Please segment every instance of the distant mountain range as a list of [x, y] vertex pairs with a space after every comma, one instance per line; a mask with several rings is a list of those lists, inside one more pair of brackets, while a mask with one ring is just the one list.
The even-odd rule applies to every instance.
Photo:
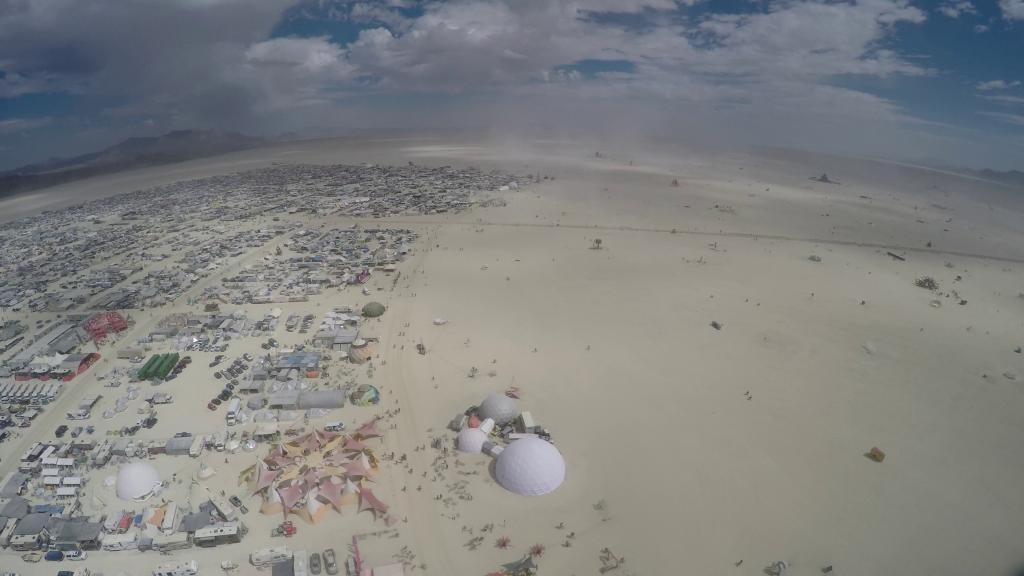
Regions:
[[987, 169], [981, 170], [960, 170], [960, 172], [975, 177], [1000, 183], [1014, 187], [1024, 188], [1024, 172], [1018, 170], [1002, 171], [996, 171]]
[[112, 173], [134, 168], [179, 162], [191, 159], [218, 155], [239, 150], [258, 147], [267, 144], [266, 140], [232, 132], [200, 130], [179, 130], [155, 137], [140, 137], [130, 138], [100, 151], [70, 158], [58, 159], [24, 166], [0, 173], [0, 197], [65, 183], [93, 176]]

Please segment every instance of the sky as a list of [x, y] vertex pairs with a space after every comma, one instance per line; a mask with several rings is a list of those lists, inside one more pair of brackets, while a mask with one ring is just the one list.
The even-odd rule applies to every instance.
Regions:
[[91, 151], [133, 136], [151, 136], [178, 129], [227, 129], [265, 137], [459, 133], [528, 138], [595, 138], [610, 144], [680, 142], [726, 146], [767, 145], [962, 167], [1024, 170], [1024, 0], [159, 0], [0, 0], [0, 169]]

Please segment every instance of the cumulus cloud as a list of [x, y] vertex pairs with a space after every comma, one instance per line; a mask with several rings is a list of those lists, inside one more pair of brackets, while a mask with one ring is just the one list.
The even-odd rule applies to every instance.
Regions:
[[972, 14], [976, 13], [976, 8], [970, 0], [948, 0], [940, 5], [938, 9], [940, 13], [950, 18], [957, 18], [964, 14]]
[[1010, 20], [1024, 20], [1024, 0], [999, 0], [999, 6], [1005, 19]]
[[48, 117], [38, 117], [36, 118], [13, 118], [0, 120], [0, 134], [6, 135], [24, 132], [36, 129], [47, 125], [51, 123], [52, 118]]
[[976, 85], [976, 88], [981, 91], [987, 91], [1004, 90], [1021, 86], [1021, 81], [1010, 81], [999, 79], [981, 82]]
[[1024, 126], [1024, 114], [1018, 114], [999, 112], [982, 112], [982, 114], [1016, 126]]
[[[837, 77], [928, 76], [936, 71], [891, 47], [900, 26], [922, 25], [928, 15], [905, 0], [783, 0], [759, 3], [748, 13], [687, 12], [701, 0], [302, 0], [164, 0], [93, 0], [85, 6], [69, 0], [0, 0], [0, 96], [50, 91], [71, 92], [104, 102], [103, 119], [138, 125], [152, 118], [154, 130], [178, 126], [214, 126], [254, 132], [347, 125], [371, 118], [385, 122], [396, 114], [374, 103], [397, 97], [445, 108], [441, 101], [470, 103], [449, 120], [478, 125], [527, 118], [566, 101], [571, 114], [545, 118], [545, 123], [571, 121], [589, 108], [592, 117], [578, 123], [592, 127], [613, 108], [658, 110], [662, 117], [685, 123], [684, 113], [755, 120], [766, 135], [805, 122], [883, 131], [920, 129], [921, 124], [892, 101], [838, 85]], [[343, 22], [359, 31], [350, 42], [325, 35], [270, 37], [285, 16]], [[939, 7], [943, 14], [972, 12], [972, 2], [948, 0]], [[586, 71], [587, 62], [628, 62], [616, 71]], [[805, 130], [808, 144], [822, 135]]]
[[344, 53], [340, 46], [330, 42], [326, 37], [300, 38], [283, 37], [252, 44], [246, 51], [246, 57], [248, 62], [259, 65], [297, 67], [310, 72], [321, 72], [326, 70], [339, 68], [350, 69], [350, 67], [343, 63]]
[[987, 100], [998, 102], [1006, 104], [1019, 105], [1024, 105], [1024, 97], [1007, 95], [986, 95], [982, 96]]

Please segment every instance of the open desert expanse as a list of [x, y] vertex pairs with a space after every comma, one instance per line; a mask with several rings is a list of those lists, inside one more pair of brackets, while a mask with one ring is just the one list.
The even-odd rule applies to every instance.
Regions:
[[[373, 491], [390, 505], [391, 526], [367, 513], [305, 525], [286, 544], [294, 550], [335, 548], [342, 564], [353, 536], [378, 533], [362, 540], [364, 560], [376, 564], [403, 561], [409, 574], [484, 575], [540, 546], [539, 575], [760, 575], [774, 562], [785, 561], [788, 575], [928, 575], [986, 574], [1016, 576], [1024, 571], [1024, 354], [1024, 192], [949, 173], [873, 161], [772, 150], [726, 153], [663, 148], [647, 152], [558, 141], [512, 142], [422, 138], [307, 141], [101, 177], [0, 201], [3, 221], [151, 186], [279, 164], [364, 164], [477, 167], [516, 175], [519, 188], [494, 190], [466, 212], [360, 218], [330, 214], [281, 214], [279, 222], [310, 230], [359, 226], [407, 229], [419, 236], [396, 273], [374, 274], [364, 288], [330, 289], [299, 303], [241, 305], [254, 318], [279, 305], [285, 314], [320, 315], [334, 307], [381, 301], [388, 311], [368, 324], [380, 341], [369, 365], [333, 367], [332, 376], [376, 385], [382, 394], [379, 406], [345, 408], [312, 418], [311, 426], [339, 418], [352, 430], [376, 415], [384, 416], [377, 453], [407, 455], [406, 462], [382, 459]], [[512, 387], [520, 391], [518, 404], [549, 431], [566, 464], [565, 482], [550, 494], [528, 498], [506, 491], [493, 479], [489, 455], [454, 453], [448, 421], [486, 396]], [[0, 479], [17, 468], [19, 455], [35, 441], [52, 438], [67, 412], [89, 393], [115, 397], [97, 377], [129, 364], [114, 352], [145, 335], [170, 313], [203, 311], [196, 299], [226, 275], [268, 257], [287, 240], [286, 234], [239, 255], [162, 306], [130, 311], [132, 327], [97, 350], [104, 356], [19, 436], [0, 444]], [[281, 517], [260, 515], [252, 496], [242, 543], [172, 552], [94, 551], [83, 564], [95, 572], [146, 576], [161, 562], [197, 559], [204, 574], [217, 574], [222, 559], [238, 563], [237, 575], [263, 573], [247, 563], [250, 551], [285, 542], [268, 536]], [[160, 386], [177, 400], [159, 408], [160, 422], [140, 438], [165, 438], [181, 430], [210, 435], [224, 429], [224, 412], [206, 410], [213, 353], [200, 352], [178, 379]], [[183, 503], [204, 490], [242, 494], [237, 475], [266, 451], [153, 460], [164, 479], [197, 475], [201, 462], [218, 470], [209, 482], [172, 482], [166, 493]], [[84, 510], [96, 514], [124, 507], [102, 483], [117, 471], [111, 465], [92, 474]], [[54, 574], [54, 562], [24, 563], [16, 552], [3, 550], [0, 565], [24, 575]], [[93, 415], [98, 437], [135, 419], [134, 409], [109, 422]], [[4, 310], [0, 317], [33, 324], [56, 313]], [[228, 357], [261, 353], [259, 339], [233, 342]], [[271, 223], [269, 214], [227, 225], [251, 230]], [[304, 337], [279, 330], [282, 346], [301, 345]], [[865, 456], [875, 446], [886, 453], [881, 463]], [[826, 172], [832, 183], [810, 180]]]

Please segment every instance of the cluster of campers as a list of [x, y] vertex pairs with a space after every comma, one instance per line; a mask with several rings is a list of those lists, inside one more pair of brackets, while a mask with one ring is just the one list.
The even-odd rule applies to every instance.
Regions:
[[0, 403], [10, 404], [35, 405], [39, 406], [48, 404], [57, 398], [63, 389], [63, 384], [59, 382], [30, 382], [16, 381], [0, 385]]
[[[22, 478], [21, 485], [9, 493], [11, 501], [0, 507], [19, 516], [0, 519], [0, 547], [39, 558], [47, 551], [92, 551], [152, 550], [164, 554], [193, 547], [213, 547], [241, 542], [247, 531], [234, 506], [223, 496], [208, 491], [207, 514], [191, 514], [177, 503], [171, 502], [110, 514], [98, 521], [90, 521], [84, 517], [69, 516], [68, 507], [83, 489], [85, 478], [76, 475], [82, 460], [72, 456], [72, 443], [49, 444], [36, 442], [22, 454], [18, 472], [12, 472], [3, 483], [6, 490]], [[21, 497], [27, 487], [23, 480], [29, 477], [38, 477], [49, 493], [56, 496], [56, 504], [33, 505]], [[176, 437], [167, 441], [197, 454], [208, 440], [214, 445], [223, 446], [225, 434], [214, 437]], [[127, 451], [131, 448], [117, 446], [129, 439], [105, 440], [90, 451], [89, 459], [95, 464], [108, 460], [112, 452]], [[153, 571], [153, 576], [194, 576], [199, 569], [194, 561], [164, 565]], [[91, 405], [91, 398], [82, 402]]]

